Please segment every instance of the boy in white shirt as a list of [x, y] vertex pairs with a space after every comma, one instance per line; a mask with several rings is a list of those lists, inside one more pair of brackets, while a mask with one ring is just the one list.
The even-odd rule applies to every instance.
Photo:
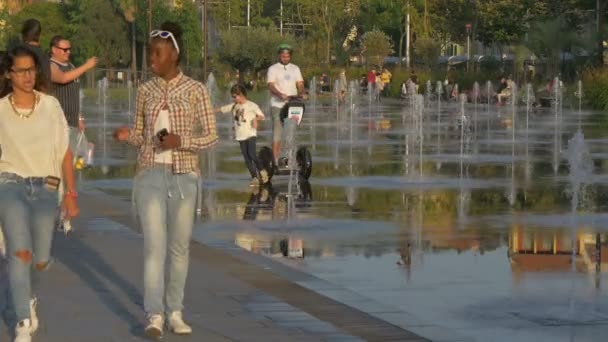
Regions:
[[256, 146], [256, 142], [258, 121], [264, 120], [264, 115], [258, 105], [253, 102], [248, 100], [246, 96], [246, 90], [242, 85], [238, 84], [232, 87], [230, 91], [235, 103], [223, 106], [217, 110], [223, 113], [232, 113], [236, 139], [239, 143], [244, 160], [252, 178], [250, 186], [257, 186], [261, 183], [264, 184], [268, 182], [268, 173], [264, 170], [260, 171], [259, 163], [257, 157]]

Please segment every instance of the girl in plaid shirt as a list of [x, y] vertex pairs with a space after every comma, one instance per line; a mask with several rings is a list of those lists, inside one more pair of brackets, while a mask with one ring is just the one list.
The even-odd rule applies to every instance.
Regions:
[[153, 339], [162, 337], [165, 318], [171, 331], [181, 335], [191, 334], [192, 330], [182, 317], [184, 290], [188, 270], [189, 246], [195, 215], [200, 175], [198, 157], [198, 152], [214, 145], [217, 140], [214, 112], [211, 107], [207, 90], [204, 85], [182, 74], [179, 67], [182, 31], [177, 24], [166, 22], [157, 30], [150, 32], [149, 64], [155, 76], [139, 88], [137, 96], [136, 117], [133, 128], [124, 127], [117, 130], [114, 135], [118, 140], [127, 142], [139, 148], [134, 189], [135, 205], [144, 236], [144, 307], [148, 321], [144, 333]]

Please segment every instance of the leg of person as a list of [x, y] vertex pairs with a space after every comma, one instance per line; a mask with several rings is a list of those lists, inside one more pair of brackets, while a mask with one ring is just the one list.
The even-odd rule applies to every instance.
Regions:
[[273, 107], [271, 109], [271, 114], [273, 125], [273, 139], [272, 146], [274, 161], [276, 165], [277, 163], [280, 152], [281, 141], [282, 135], [282, 125], [280, 117], [281, 108]]
[[6, 241], [7, 248], [8, 270], [9, 286], [12, 305], [16, 316], [15, 341], [30, 341], [31, 329], [30, 309], [31, 281], [32, 246], [30, 228], [30, 216], [32, 212], [29, 206], [24, 183], [8, 182], [0, 180], [0, 221]]
[[[40, 282], [40, 273], [48, 269], [52, 261], [51, 256], [51, 249], [53, 237], [53, 233], [58, 215], [58, 195], [57, 191], [50, 191], [42, 186], [40, 186], [32, 192], [31, 203], [32, 212], [31, 221], [33, 248], [34, 273], [32, 276], [32, 293], [35, 295], [38, 286]], [[34, 296], [30, 300], [31, 329], [34, 334], [39, 325], [36, 307], [38, 303], [38, 299]]]
[[248, 143], [249, 145], [249, 139], [245, 139], [247, 140], [243, 140], [239, 141], [239, 143], [242, 155], [244, 159], [244, 162], [249, 172], [252, 179], [257, 177], [257, 171], [254, 165], [252, 164], [253, 162], [250, 157], [248, 147], [249, 149]]
[[260, 164], [259, 160], [257, 156], [257, 150], [256, 145], [257, 141], [257, 137], [253, 136], [255, 137], [248, 138], [247, 149], [248, 156], [251, 161], [251, 169], [254, 169], [256, 176], [261, 183], [264, 184], [268, 182], [268, 175], [266, 171], [262, 172], [262, 168]]
[[198, 187], [198, 176], [192, 172], [187, 174], [173, 175], [170, 182], [172, 191], [178, 192], [180, 196], [173, 196], [168, 202], [168, 247], [167, 284], [166, 297], [168, 322], [170, 330], [177, 334], [189, 334], [193, 331], [190, 326], [184, 322], [182, 316], [184, 292], [188, 272], [189, 258], [189, 247], [194, 223], [196, 202]]
[[144, 171], [136, 177], [135, 186], [135, 199], [144, 239], [144, 275], [144, 309], [148, 320], [145, 330], [146, 335], [153, 338], [161, 338], [164, 321], [163, 315], [165, 307], [163, 302], [165, 287], [165, 262], [167, 246], [167, 208], [169, 197], [173, 197], [167, 184], [171, 175], [165, 174], [171, 172], [170, 166], [158, 166]]

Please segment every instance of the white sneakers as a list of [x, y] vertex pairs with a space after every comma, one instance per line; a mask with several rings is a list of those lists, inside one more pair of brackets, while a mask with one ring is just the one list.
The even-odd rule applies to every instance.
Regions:
[[15, 337], [14, 342], [31, 342], [32, 340], [31, 336], [32, 332], [32, 325], [30, 319], [25, 319], [17, 323], [17, 325], [15, 329]]
[[171, 331], [175, 334], [180, 335], [188, 335], [192, 333], [192, 329], [189, 325], [185, 323], [182, 316], [182, 312], [178, 311], [170, 313], [169, 320], [169, 327]]
[[37, 330], [39, 326], [39, 322], [36, 310], [37, 308], [38, 301], [36, 297], [35, 297], [31, 299], [30, 300], [30, 310], [31, 324], [30, 335], [34, 335]]
[[39, 326], [39, 322], [38, 317], [36, 312], [37, 304], [37, 298], [33, 297], [35, 298], [30, 299], [30, 313], [31, 319], [25, 319], [17, 323], [15, 330], [15, 337], [14, 342], [32, 342], [32, 336], [37, 330]]
[[260, 175], [261, 183], [264, 184], [268, 183], [269, 179], [269, 176], [267, 170], [263, 169], [259, 171]]
[[155, 315], [151, 315], [148, 319], [148, 324], [145, 328], [145, 335], [150, 338], [155, 339], [159, 339], [162, 337], [163, 331], [164, 320], [162, 316], [163, 315], [156, 314]]
[[[188, 335], [192, 333], [192, 328], [188, 324], [184, 322], [181, 311], [175, 311], [170, 314], [168, 320], [168, 327], [171, 332], [178, 335]], [[162, 338], [163, 332], [164, 320], [162, 315], [156, 314], [150, 316], [148, 320], [148, 324], [145, 329], [145, 334], [148, 338], [157, 339]]]

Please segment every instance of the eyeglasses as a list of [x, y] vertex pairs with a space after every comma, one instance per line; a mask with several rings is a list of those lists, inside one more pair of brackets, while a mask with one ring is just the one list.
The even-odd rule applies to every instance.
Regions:
[[161, 30], [154, 30], [150, 32], [150, 38], [159, 37], [163, 39], [166, 39], [171, 38], [173, 44], [175, 49], [176, 49], [179, 55], [180, 51], [180, 50], [176, 40], [172, 32]]
[[10, 71], [20, 77], [24, 77], [26, 74], [31, 75], [35, 75], [37, 71], [36, 67], [29, 67], [31, 68], [15, 69], [10, 69]]
[[53, 46], [56, 48], [61, 50], [66, 53], [70, 53], [71, 51], [71, 47], [64, 48], [57, 46]]

